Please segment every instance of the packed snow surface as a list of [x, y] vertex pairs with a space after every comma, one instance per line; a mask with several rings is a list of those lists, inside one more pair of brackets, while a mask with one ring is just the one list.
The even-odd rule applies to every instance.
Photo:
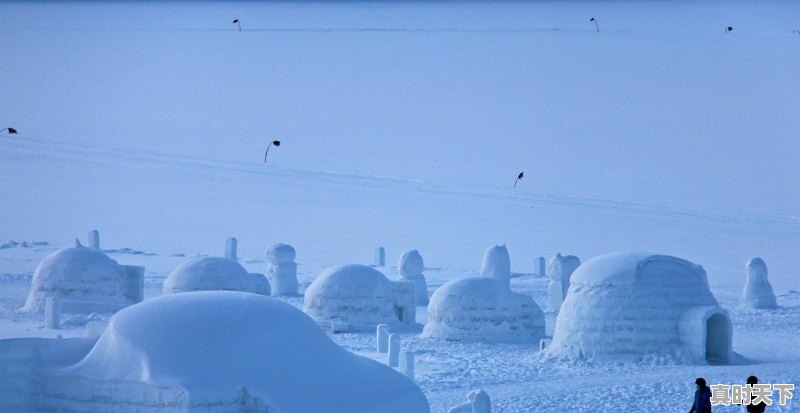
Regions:
[[184, 387], [193, 403], [226, 399], [245, 391], [282, 413], [337, 412], [428, 413], [427, 399], [412, 381], [389, 367], [346, 351], [336, 344], [307, 316], [291, 305], [265, 296], [239, 292], [195, 292], [162, 296], [122, 310], [113, 317], [107, 329], [87, 356], [77, 364], [50, 373], [62, 377], [76, 376], [94, 381], [116, 381], [145, 383], [151, 386]]

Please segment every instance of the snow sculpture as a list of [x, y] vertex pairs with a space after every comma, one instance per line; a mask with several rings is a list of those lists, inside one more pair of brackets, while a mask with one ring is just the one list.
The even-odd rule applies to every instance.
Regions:
[[388, 353], [388, 344], [389, 334], [388, 325], [384, 324], [379, 324], [376, 329], [377, 353]]
[[756, 309], [774, 309], [778, 308], [773, 289], [767, 278], [768, 272], [765, 262], [760, 258], [751, 258], [747, 264], [747, 280], [743, 291], [742, 302], [745, 306]]
[[[44, 406], [54, 406], [71, 411], [120, 413], [133, 411], [248, 412], [313, 413], [430, 413], [426, 397], [412, 381], [385, 365], [349, 352], [337, 345], [307, 316], [291, 305], [269, 297], [239, 292], [215, 291], [173, 294], [151, 299], [117, 313], [90, 352], [80, 361], [68, 367], [40, 368], [43, 393], [33, 401], [41, 405], [27, 411], [51, 411]], [[314, 397], [308, 397], [309, 379], [314, 383]], [[96, 406], [99, 398], [103, 400], [102, 406]]]
[[414, 285], [406, 282], [392, 282], [377, 270], [369, 266], [354, 264], [326, 268], [312, 283], [305, 292], [304, 301], [304, 311], [321, 324], [327, 326], [333, 323], [340, 323], [348, 326], [351, 331], [373, 331], [378, 324], [388, 324], [393, 330], [418, 328], [415, 318], [416, 308], [414, 301]]
[[399, 370], [407, 377], [413, 381], [415, 377], [415, 353], [412, 351], [401, 351], [399, 355]]
[[101, 251], [83, 247], [63, 248], [52, 253], [43, 259], [34, 272], [31, 288], [24, 307], [19, 311], [26, 312], [42, 311], [47, 297], [52, 297], [59, 299], [125, 305], [130, 305], [143, 300], [143, 267], [120, 265]]
[[552, 312], [558, 312], [569, 288], [571, 275], [580, 264], [580, 259], [572, 255], [563, 256], [559, 253], [551, 259], [549, 269], [550, 282], [548, 288], [548, 310]]
[[423, 337], [473, 341], [538, 343], [539, 339], [545, 336], [545, 325], [544, 314], [531, 297], [512, 292], [509, 286], [510, 278], [510, 262], [507, 249], [503, 246], [495, 246], [487, 249], [483, 262], [482, 276], [452, 280], [444, 284], [433, 293], [428, 309], [428, 321], [423, 330]]
[[421, 306], [429, 305], [426, 281], [423, 272], [424, 268], [423, 259], [417, 250], [406, 250], [401, 256], [397, 265], [400, 276], [399, 281], [413, 282], [415, 289], [415, 299], [416, 305]]
[[226, 239], [225, 250], [225, 258], [230, 259], [236, 261], [237, 259], [237, 248], [238, 242], [235, 237], [230, 237]]
[[298, 289], [297, 272], [297, 265], [294, 261], [296, 257], [295, 249], [290, 245], [278, 243], [272, 246], [267, 250], [267, 258], [268, 262], [267, 269], [267, 274], [272, 290], [272, 296], [297, 294]]
[[262, 274], [249, 273], [237, 262], [226, 258], [218, 257], [197, 257], [185, 262], [172, 271], [163, 284], [163, 294], [169, 294], [196, 291], [225, 290], [249, 292], [259, 294], [270, 295], [270, 285]]
[[385, 251], [384, 247], [379, 247], [375, 249], [374, 262], [374, 266], [379, 267], [384, 267], [385, 265]]
[[482, 264], [481, 275], [485, 277], [492, 277], [502, 282], [505, 286], [510, 287], [510, 259], [507, 249], [504, 244], [503, 246], [496, 245], [487, 249], [484, 255]]
[[538, 257], [537, 262], [537, 274], [541, 276], [545, 276], [546, 274], [546, 262], [544, 257]]
[[97, 230], [93, 230], [91, 231], [90, 231], [88, 236], [89, 240], [89, 247], [92, 249], [96, 250], [100, 250], [100, 240], [99, 233]]
[[713, 364], [728, 362], [732, 355], [732, 327], [728, 313], [720, 307], [709, 289], [706, 274], [702, 267], [685, 260], [670, 256], [636, 252], [618, 252], [595, 257], [580, 266], [572, 276], [570, 290], [558, 314], [552, 343], [545, 349], [545, 353], [553, 356], [583, 359], [638, 361], [648, 354], [675, 356], [688, 361], [706, 361]]
[[482, 390], [473, 390], [468, 394], [466, 403], [454, 407], [448, 410], [448, 413], [491, 413], [491, 401], [487, 393]]
[[400, 342], [399, 337], [395, 334], [390, 334], [388, 340], [388, 365], [391, 367], [398, 367], [399, 363], [400, 347]]

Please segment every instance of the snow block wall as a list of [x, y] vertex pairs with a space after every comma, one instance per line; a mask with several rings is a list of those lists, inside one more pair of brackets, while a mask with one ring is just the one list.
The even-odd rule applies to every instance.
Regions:
[[411, 282], [392, 282], [377, 270], [369, 266], [354, 264], [330, 267], [323, 271], [312, 283], [305, 292], [304, 303], [304, 311], [322, 325], [338, 324], [340, 329], [356, 331], [373, 331], [378, 324], [388, 324], [394, 329], [416, 327], [415, 287]]
[[230, 259], [218, 257], [197, 257], [185, 262], [172, 271], [165, 281], [163, 287], [163, 294], [197, 291], [210, 291], [217, 290], [250, 292], [258, 294], [270, 294], [270, 287], [266, 278], [262, 274], [249, 273], [237, 262]]
[[598, 256], [581, 265], [572, 276], [570, 289], [557, 317], [553, 341], [544, 351], [551, 355], [582, 359], [615, 359], [640, 360], [646, 354], [660, 354], [687, 357], [693, 362], [726, 363], [732, 354], [731, 344], [732, 330], [728, 313], [719, 306], [709, 289], [706, 274], [702, 267], [685, 260], [671, 256], [632, 252], [621, 252]]
[[80, 361], [90, 350], [97, 340], [86, 338], [63, 339], [20, 338], [0, 340], [0, 412], [64, 411], [61, 409], [43, 409], [39, 402], [41, 398], [48, 393], [41, 389], [42, 384], [37, 368], [44, 363], [55, 366], [66, 365]]
[[34, 273], [30, 292], [25, 305], [20, 311], [27, 312], [42, 311], [47, 297], [71, 300], [126, 305], [134, 304], [142, 300], [144, 267], [122, 266], [102, 252], [84, 247], [73, 247], [59, 250], [47, 256], [37, 267]]
[[510, 261], [507, 250], [504, 246], [494, 246], [487, 249], [483, 262], [482, 276], [452, 280], [444, 284], [433, 293], [428, 309], [428, 322], [423, 329], [423, 336], [451, 340], [495, 342], [507, 342], [538, 343], [540, 338], [545, 337], [545, 325], [544, 314], [531, 297], [510, 291]]
[[548, 310], [551, 312], [558, 312], [567, 294], [570, 283], [571, 274], [580, 266], [580, 259], [572, 255], [563, 256], [559, 253], [551, 259], [549, 266], [549, 273], [550, 281], [548, 287]]
[[768, 279], [768, 272], [766, 264], [761, 258], [751, 258], [746, 265], [747, 273], [747, 278], [742, 297], [742, 304], [753, 309], [774, 309], [778, 308], [776, 298], [772, 287]]
[[410, 282], [414, 284], [416, 305], [421, 306], [428, 305], [429, 300], [428, 295], [426, 281], [423, 274], [424, 266], [423, 259], [420, 253], [416, 250], [406, 250], [401, 256], [397, 265], [400, 276], [399, 281]]
[[294, 248], [290, 245], [278, 243], [272, 246], [267, 251], [267, 277], [270, 283], [272, 296], [297, 294], [298, 288], [297, 274], [296, 253]]
[[[71, 364], [43, 363], [35, 367], [41, 376], [41, 405], [44, 411], [53, 406], [72, 412], [210, 412], [351, 413], [429, 413], [427, 398], [412, 381], [388, 366], [346, 351], [335, 343], [307, 316], [291, 305], [266, 296], [240, 292], [214, 291], [165, 295], [122, 310], [112, 318], [107, 329], [84, 358]], [[308, 388], [313, 389], [313, 397], [309, 397]]]

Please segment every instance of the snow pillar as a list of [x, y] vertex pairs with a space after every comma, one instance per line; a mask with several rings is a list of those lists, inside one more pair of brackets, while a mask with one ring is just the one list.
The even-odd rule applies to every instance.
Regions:
[[384, 267], [385, 265], [385, 251], [384, 247], [378, 247], [375, 251], [374, 262], [374, 266], [379, 267]]
[[47, 297], [45, 301], [45, 327], [49, 329], [60, 329], [60, 304], [58, 298], [54, 297]]
[[296, 257], [295, 249], [290, 245], [278, 243], [272, 246], [267, 251], [267, 277], [270, 284], [272, 296], [296, 294], [298, 290], [297, 271], [297, 265], [294, 261]]
[[399, 367], [401, 372], [413, 381], [415, 377], [415, 355], [413, 351], [401, 351], [400, 354]]
[[424, 268], [423, 259], [417, 250], [406, 250], [401, 256], [397, 265], [400, 276], [399, 281], [406, 281], [414, 283], [415, 295], [415, 301], [416, 305], [428, 305], [429, 302], [426, 281], [423, 272]]
[[747, 278], [742, 297], [742, 303], [750, 308], [759, 309], [774, 309], [778, 308], [776, 298], [772, 287], [768, 279], [768, 271], [765, 262], [760, 258], [753, 258], [748, 261], [746, 266], [747, 272]]
[[543, 276], [547, 275], [546, 274], [545, 259], [544, 257], [538, 257], [537, 261], [538, 265], [538, 275]]
[[380, 353], [388, 353], [388, 346], [389, 332], [387, 324], [378, 324], [376, 330], [377, 352]]
[[487, 249], [484, 255], [482, 265], [481, 276], [493, 277], [501, 281], [506, 287], [510, 288], [510, 260], [507, 248], [503, 245], [495, 245]]
[[569, 289], [571, 276], [574, 271], [580, 266], [580, 259], [572, 255], [563, 256], [558, 252], [550, 261], [549, 271], [550, 282], [548, 286], [548, 311], [554, 312], [558, 312], [566, 296]]
[[94, 230], [90, 231], [88, 236], [89, 242], [89, 247], [92, 249], [96, 250], [100, 250], [100, 239], [98, 230]]
[[234, 236], [226, 239], [225, 248], [225, 258], [233, 260], [237, 260], [237, 240]]
[[388, 363], [390, 367], [398, 367], [399, 362], [400, 342], [399, 337], [395, 334], [390, 334], [388, 340]]
[[122, 284], [124, 291], [124, 295], [133, 303], [138, 303], [143, 301], [144, 295], [144, 281], [145, 267], [140, 266], [120, 265], [126, 277]]

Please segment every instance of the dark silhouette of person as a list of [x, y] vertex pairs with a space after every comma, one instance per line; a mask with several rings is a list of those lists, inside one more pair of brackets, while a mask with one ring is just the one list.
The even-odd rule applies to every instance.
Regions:
[[711, 413], [711, 404], [710, 400], [711, 396], [711, 392], [704, 378], [697, 378], [695, 382], [697, 386], [694, 397], [694, 403], [689, 413]]
[[[751, 404], [747, 405], [746, 408], [748, 413], [761, 413], [765, 412], [766, 407], [766, 403], [763, 401], [757, 404], [752, 404], [752, 402], [755, 398], [755, 396], [751, 396]], [[751, 386], [758, 383], [758, 378], [755, 376], [748, 376], [746, 383]]]

